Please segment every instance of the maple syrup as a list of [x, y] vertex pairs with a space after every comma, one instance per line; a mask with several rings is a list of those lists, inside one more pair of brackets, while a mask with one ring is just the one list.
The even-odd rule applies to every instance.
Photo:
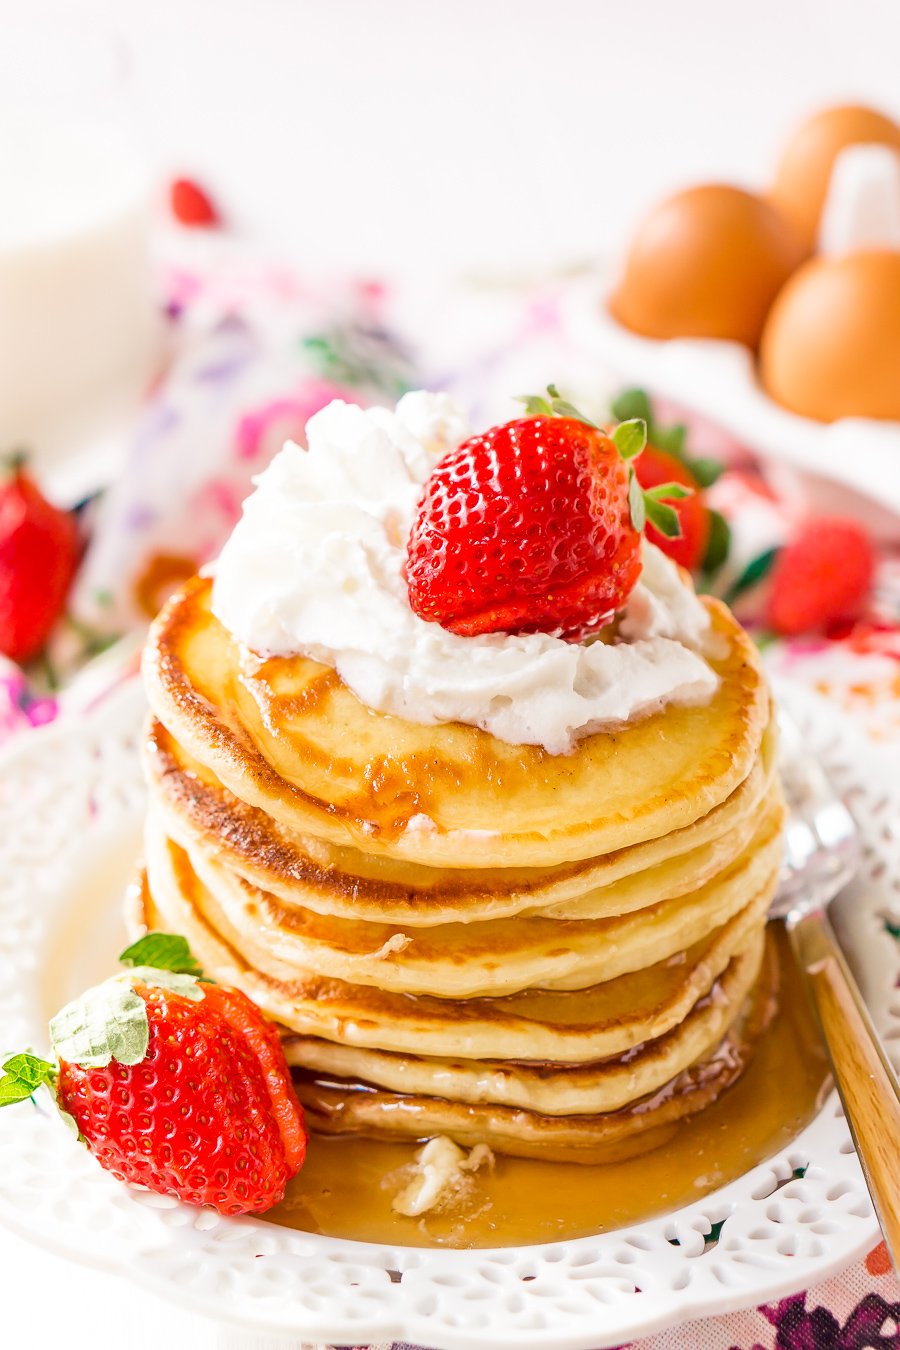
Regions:
[[681, 1124], [667, 1143], [644, 1155], [623, 1162], [594, 1166], [497, 1156], [493, 1170], [482, 1168], [475, 1174], [460, 1204], [413, 1219], [392, 1210], [392, 1199], [402, 1187], [402, 1174], [421, 1145], [407, 1142], [390, 1143], [358, 1138], [313, 1136], [304, 1168], [291, 1184], [283, 1202], [265, 1216], [268, 1221], [312, 1233], [387, 1244], [466, 1247], [508, 1246], [577, 1238], [636, 1223], [689, 1204], [732, 1181], [788, 1144], [816, 1114], [828, 1087], [827, 1065], [814, 1018], [784, 937], [779, 930], [776, 942], [781, 970], [779, 1010], [761, 1038], [750, 1064], [736, 1085], [703, 1112]]

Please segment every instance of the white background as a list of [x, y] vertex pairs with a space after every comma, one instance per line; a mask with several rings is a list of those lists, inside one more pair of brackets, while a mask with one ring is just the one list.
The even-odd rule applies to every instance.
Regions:
[[823, 102], [861, 98], [900, 115], [900, 8], [894, 0], [758, 0], [748, 5], [711, 0], [154, 0], [0, 0], [0, 73], [12, 30], [42, 31], [39, 50], [45, 73], [27, 70], [28, 81], [67, 87], [80, 63], [97, 101], [111, 82], [90, 45], [108, 43], [116, 57], [115, 116], [131, 124], [142, 146], [160, 164], [194, 173], [213, 186], [233, 222], [289, 246], [312, 264], [344, 262], [379, 268], [501, 266], [589, 255], [624, 236], [638, 212], [674, 186], [715, 178], [765, 185], [782, 139], [800, 117]]
[[[23, 33], [42, 62], [18, 71], [51, 101], [78, 66], [86, 73], [95, 107], [112, 106], [159, 172], [184, 171], [208, 183], [240, 230], [269, 238], [315, 267], [340, 265], [397, 271], [516, 269], [591, 256], [616, 246], [641, 210], [675, 185], [717, 179], [764, 185], [781, 139], [800, 116], [824, 102], [862, 99], [900, 115], [900, 5], [894, 0], [755, 0], [751, 5], [709, 0], [205, 0], [0, 0], [0, 74]], [[32, 1250], [0, 1230], [0, 1288], [4, 1345], [122, 1347], [253, 1347], [259, 1341], [188, 1316], [100, 1275]]]

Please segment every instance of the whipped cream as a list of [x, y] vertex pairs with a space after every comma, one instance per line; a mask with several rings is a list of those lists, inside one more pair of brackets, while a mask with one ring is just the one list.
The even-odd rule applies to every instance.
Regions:
[[332, 667], [364, 703], [374, 709], [428, 725], [457, 721], [479, 727], [508, 742], [540, 745], [553, 754], [569, 752], [580, 737], [667, 705], [707, 702], [718, 682], [706, 658], [712, 639], [707, 611], [671, 561], [645, 540], [641, 575], [621, 616], [617, 641], [576, 644], [547, 634], [458, 636], [417, 616], [409, 606], [404, 570], [407, 541], [423, 484], [436, 460], [468, 434], [462, 412], [448, 395], [419, 392], [404, 395], [394, 412], [334, 402], [311, 418], [306, 428], [308, 451], [289, 442], [262, 475], [214, 569], [213, 610], [226, 629], [259, 656], [300, 654]]

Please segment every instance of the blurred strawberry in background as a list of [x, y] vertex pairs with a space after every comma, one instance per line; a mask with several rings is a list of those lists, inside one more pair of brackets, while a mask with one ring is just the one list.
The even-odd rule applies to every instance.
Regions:
[[668, 482], [679, 482], [690, 488], [693, 495], [678, 502], [678, 515], [682, 534], [672, 538], [665, 537], [649, 522], [646, 528], [647, 538], [681, 566], [691, 571], [699, 570], [705, 557], [710, 533], [709, 512], [703, 499], [702, 488], [683, 462], [650, 442], [635, 463], [635, 474], [642, 488], [652, 488]]
[[[635, 464], [636, 475], [644, 488], [675, 480], [693, 488], [693, 495], [678, 504], [682, 536], [668, 540], [648, 525], [647, 532], [653, 543], [696, 576], [698, 587], [720, 595], [759, 636], [799, 637], [807, 635], [845, 641], [863, 621], [870, 622], [878, 554], [869, 529], [852, 517], [833, 514], [805, 515], [798, 525], [794, 507], [780, 500], [754, 463], [738, 453], [726, 464], [689, 454], [684, 424], [660, 425], [647, 393], [637, 389], [624, 392], [611, 406], [617, 418], [641, 417], [647, 424], [649, 443]], [[711, 498], [725, 512], [724, 516], [710, 505]]]
[[62, 613], [81, 553], [81, 542], [75, 517], [49, 503], [25, 472], [23, 455], [14, 455], [8, 459], [4, 470], [0, 471], [0, 652], [16, 662], [28, 662], [40, 653], [54, 625]]
[[210, 195], [196, 182], [187, 178], [180, 178], [173, 181], [170, 188], [170, 206], [175, 219], [181, 224], [189, 227], [210, 228], [218, 226], [221, 222], [220, 214]]
[[635, 462], [635, 474], [643, 488], [653, 488], [667, 482], [681, 483], [692, 490], [692, 495], [678, 502], [681, 535], [667, 539], [650, 523], [646, 529], [647, 538], [677, 563], [691, 572], [712, 575], [721, 565], [728, 551], [729, 531], [723, 517], [709, 507], [705, 492], [719, 477], [723, 466], [713, 459], [689, 457], [686, 447], [686, 427], [681, 424], [664, 426], [657, 423], [649, 397], [642, 389], [624, 391], [614, 402], [611, 411], [619, 421], [641, 418], [647, 424], [648, 444]]
[[796, 535], [778, 553], [773, 562], [768, 608], [768, 622], [778, 635], [789, 636], [826, 629], [831, 625], [854, 620], [861, 615], [872, 588], [876, 564], [875, 550], [868, 531], [855, 519], [835, 516], [824, 516], [807, 519]]

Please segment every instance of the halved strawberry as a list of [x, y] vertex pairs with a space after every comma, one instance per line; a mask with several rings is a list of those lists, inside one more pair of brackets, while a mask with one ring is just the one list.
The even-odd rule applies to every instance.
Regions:
[[59, 1065], [23, 1053], [6, 1061], [0, 1084], [0, 1106], [23, 1100], [45, 1083], [100, 1164], [119, 1178], [231, 1215], [264, 1211], [280, 1201], [288, 1181], [304, 1163], [306, 1140], [302, 1109], [296, 1097], [277, 1031], [242, 993], [201, 981], [183, 937], [152, 933], [122, 954], [130, 963], [160, 960], [161, 966], [140, 964], [85, 993], [51, 1020], [50, 1030]]

